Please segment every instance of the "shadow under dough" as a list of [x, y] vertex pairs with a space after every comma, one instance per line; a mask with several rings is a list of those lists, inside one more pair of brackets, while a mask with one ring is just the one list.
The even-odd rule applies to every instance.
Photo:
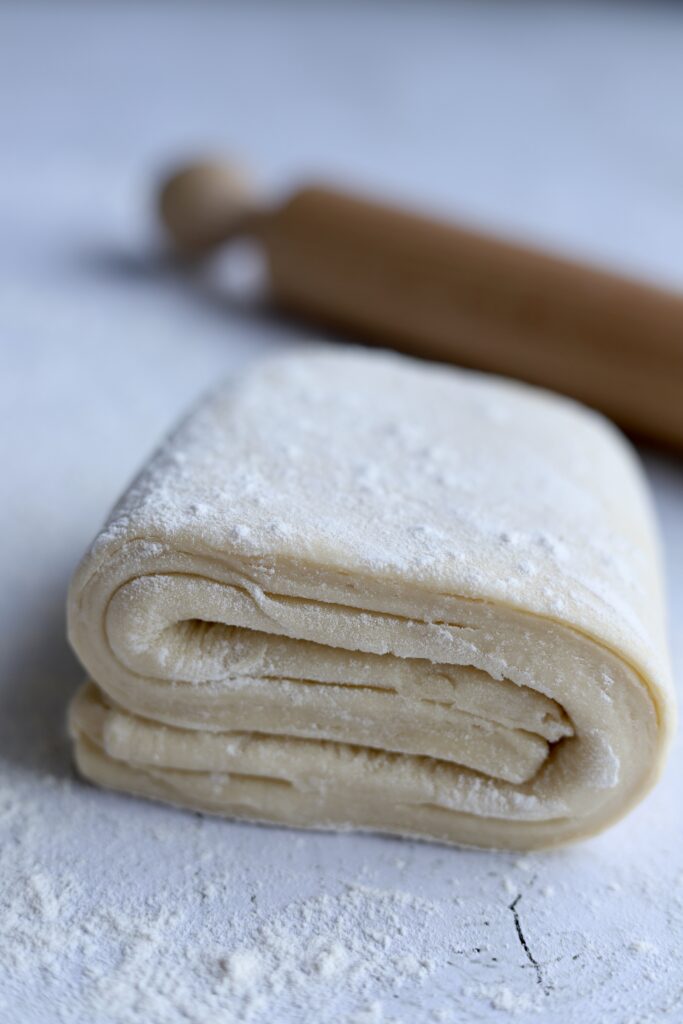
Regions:
[[27, 608], [23, 618], [24, 626], [15, 632], [9, 657], [3, 660], [6, 669], [0, 690], [0, 761], [41, 776], [72, 777], [74, 772], [66, 726], [66, 713], [69, 700], [83, 679], [83, 672], [66, 639], [65, 610], [65, 588], [55, 588], [36, 597], [35, 608]]

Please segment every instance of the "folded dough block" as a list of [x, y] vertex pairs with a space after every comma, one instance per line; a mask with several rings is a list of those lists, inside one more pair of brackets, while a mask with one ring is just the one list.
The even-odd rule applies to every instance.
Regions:
[[72, 704], [69, 723], [82, 774], [102, 785], [223, 815], [301, 826], [372, 829], [471, 845], [526, 849], [551, 846], [594, 833], [624, 815], [656, 781], [673, 724], [673, 704], [663, 625], [662, 594], [655, 529], [640, 470], [629, 447], [610, 423], [570, 401], [517, 383], [388, 355], [315, 346], [262, 363], [209, 398], [176, 430], [127, 492], [78, 568], [69, 593], [69, 638], [91, 677]]

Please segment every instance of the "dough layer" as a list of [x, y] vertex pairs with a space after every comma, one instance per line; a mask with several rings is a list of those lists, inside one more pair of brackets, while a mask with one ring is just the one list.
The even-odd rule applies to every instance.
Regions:
[[373, 829], [472, 845], [526, 849], [555, 845], [598, 831], [627, 812], [653, 784], [661, 768], [674, 714], [664, 632], [658, 551], [649, 502], [634, 455], [612, 425], [570, 401], [502, 379], [430, 366], [392, 355], [315, 347], [262, 363], [206, 400], [167, 441], [120, 501], [72, 580], [68, 607], [70, 640], [91, 677], [69, 709], [77, 762], [84, 775], [103, 785], [219, 814], [300, 826]]

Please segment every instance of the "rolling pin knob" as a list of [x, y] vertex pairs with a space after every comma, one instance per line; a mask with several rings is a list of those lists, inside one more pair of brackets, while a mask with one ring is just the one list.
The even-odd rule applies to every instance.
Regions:
[[186, 255], [200, 255], [247, 229], [257, 212], [258, 204], [250, 177], [240, 167], [226, 162], [206, 161], [191, 164], [177, 170], [164, 181], [161, 187], [158, 201], [161, 220], [178, 250]]

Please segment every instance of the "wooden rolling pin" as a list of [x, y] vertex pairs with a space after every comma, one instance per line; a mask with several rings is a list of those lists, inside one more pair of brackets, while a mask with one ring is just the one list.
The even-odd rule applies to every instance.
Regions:
[[264, 249], [272, 297], [279, 307], [331, 328], [352, 332], [356, 337], [424, 356], [506, 374], [564, 392], [604, 412], [632, 433], [683, 448], [683, 296], [476, 232], [324, 186], [303, 186], [279, 204], [262, 204], [253, 196], [247, 180], [228, 165], [209, 163], [187, 167], [167, 180], [160, 193], [160, 215], [175, 245], [185, 254], [200, 255], [237, 236], [253, 237]]

